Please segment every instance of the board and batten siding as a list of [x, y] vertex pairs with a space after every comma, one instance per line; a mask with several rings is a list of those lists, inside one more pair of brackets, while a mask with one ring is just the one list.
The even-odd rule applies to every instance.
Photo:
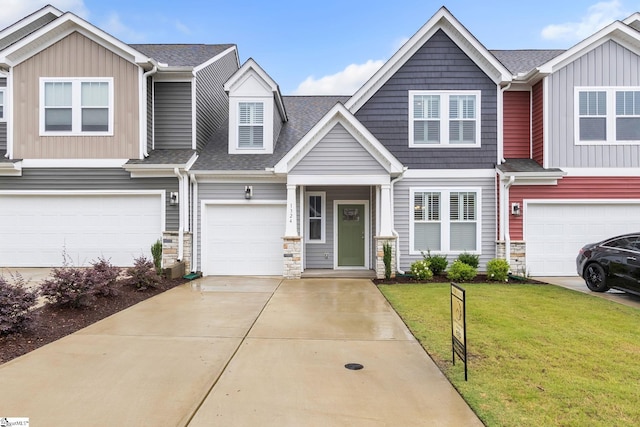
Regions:
[[155, 114], [154, 127], [154, 149], [192, 149], [192, 144], [193, 121], [192, 114], [192, 82], [155, 82], [154, 90], [155, 102], [154, 110]]
[[[262, 201], [268, 200], [275, 201], [286, 201], [287, 197], [286, 183], [262, 182], [257, 182], [253, 183], [247, 180], [247, 182], [230, 183], [228, 182], [215, 183], [209, 182], [199, 182], [198, 186], [197, 203], [195, 207], [197, 210], [197, 259], [195, 262], [196, 266], [191, 267], [201, 271], [202, 265], [201, 253], [202, 249], [202, 211], [201, 206], [203, 201], [219, 200], [230, 201], [241, 203], [251, 203], [251, 201]], [[253, 196], [250, 202], [246, 200], [244, 196], [245, 186], [251, 185], [253, 189]], [[250, 242], [247, 242], [247, 250], [250, 250]], [[285, 222], [286, 218], [282, 217], [283, 225]], [[255, 207], [259, 210], [259, 204]], [[261, 220], [257, 216], [256, 221]]]
[[321, 141], [316, 144], [311, 150], [288, 174], [293, 175], [328, 175], [332, 174], [341, 175], [388, 175], [388, 173], [341, 124], [336, 124]]
[[[57, 191], [62, 192], [66, 191], [131, 190], [164, 190], [168, 193], [178, 191], [178, 183], [177, 178], [140, 178], [132, 179], [129, 173], [119, 168], [24, 168], [20, 177], [7, 177], [0, 176], [0, 190], [23, 191]], [[165, 200], [166, 222], [165, 226], [168, 231], [177, 230], [179, 225], [179, 211], [178, 206], [170, 206], [168, 194]]]
[[[375, 211], [374, 190], [367, 186], [360, 186], [356, 187], [350, 186], [333, 186], [331, 187], [305, 187], [305, 192], [326, 192], [325, 200], [326, 206], [325, 243], [310, 243], [305, 240], [305, 268], [310, 269], [333, 269], [334, 265], [334, 245], [335, 241], [334, 230], [334, 200], [368, 200], [370, 212]], [[373, 235], [375, 228], [375, 216], [370, 214], [370, 223], [371, 230], [366, 231]], [[371, 254], [376, 254], [372, 247], [375, 243], [373, 237], [369, 240], [372, 245], [368, 252]], [[305, 228], [308, 221], [309, 213], [307, 208], [304, 214]], [[369, 264], [373, 266], [371, 259]], [[307, 205], [306, 199], [304, 204]]]
[[[30, 159], [55, 158], [75, 159], [82, 158], [139, 158], [140, 125], [139, 90], [139, 67], [77, 32], [74, 32], [15, 67], [13, 76], [14, 158], [26, 158]], [[114, 84], [114, 136], [39, 136], [40, 122], [40, 77], [112, 77]]]
[[575, 145], [575, 138], [574, 119], [576, 112], [574, 106], [575, 87], [586, 86], [640, 86], [640, 57], [629, 50], [613, 41], [607, 41], [548, 77], [547, 103], [549, 123], [549, 141], [547, 141], [549, 159], [549, 167], [602, 167], [609, 168], [640, 167], [640, 144], [613, 145], [605, 143], [598, 145]]
[[229, 115], [229, 101], [227, 93], [224, 90], [224, 83], [237, 71], [238, 67], [235, 48], [225, 55], [207, 66], [197, 71], [196, 76], [196, 123], [197, 129], [196, 133], [197, 149], [202, 150], [216, 130], [228, 121]]
[[[400, 162], [412, 169], [465, 169], [494, 168], [497, 156], [497, 86], [442, 30], [438, 30], [359, 110], [354, 114]], [[481, 90], [481, 148], [448, 148], [431, 147], [409, 148], [408, 130], [409, 98], [409, 90]]]
[[504, 110], [504, 158], [509, 159], [530, 159], [531, 143], [530, 121], [531, 122], [530, 91], [508, 91], [503, 94]]
[[[465, 171], [461, 171], [460, 178], [439, 178], [427, 179], [407, 178], [395, 184], [394, 191], [394, 228], [399, 234], [399, 245], [401, 253], [401, 263], [400, 268], [405, 271], [409, 271], [411, 263], [422, 258], [420, 254], [414, 255], [410, 254], [410, 217], [413, 213], [413, 202], [410, 198], [410, 188], [446, 188], [450, 189], [476, 187], [481, 188], [482, 194], [482, 200], [480, 205], [482, 218], [481, 231], [481, 250], [479, 271], [484, 271], [487, 262], [496, 256], [496, 190], [495, 178], [471, 178], [465, 177]], [[448, 260], [451, 265], [457, 256], [449, 255]]]

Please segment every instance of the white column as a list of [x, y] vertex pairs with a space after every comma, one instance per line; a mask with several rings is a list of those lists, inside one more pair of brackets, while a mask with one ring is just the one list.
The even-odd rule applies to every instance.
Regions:
[[390, 184], [384, 184], [380, 186], [380, 229], [379, 236], [392, 236], [391, 211], [391, 194], [390, 190], [391, 188]]
[[297, 214], [296, 191], [296, 185], [287, 185], [287, 205], [286, 220], [285, 237], [298, 237], [297, 226]]

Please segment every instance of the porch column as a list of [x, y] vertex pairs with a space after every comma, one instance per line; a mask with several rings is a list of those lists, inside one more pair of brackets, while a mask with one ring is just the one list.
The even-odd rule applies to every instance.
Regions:
[[388, 237], [392, 236], [391, 209], [391, 184], [384, 184], [380, 186], [380, 231], [378, 235]]
[[296, 191], [296, 185], [287, 185], [287, 205], [286, 220], [285, 237], [298, 237], [299, 235], [297, 229], [297, 214]]

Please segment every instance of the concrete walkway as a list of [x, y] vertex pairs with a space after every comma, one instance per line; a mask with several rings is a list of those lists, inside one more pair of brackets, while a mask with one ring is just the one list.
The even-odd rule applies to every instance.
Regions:
[[[163, 293], [60, 340], [0, 366], [0, 417], [28, 417], [32, 425], [99, 426], [105, 425], [168, 426], [481, 426], [480, 422], [421, 347], [370, 280], [355, 279], [319, 279], [285, 280], [277, 278], [217, 278], [204, 278]], [[346, 363], [364, 364], [363, 370], [345, 370]]]

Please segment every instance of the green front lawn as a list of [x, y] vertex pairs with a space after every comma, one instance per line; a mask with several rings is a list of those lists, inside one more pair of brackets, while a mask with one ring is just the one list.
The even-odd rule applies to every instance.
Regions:
[[423, 346], [486, 425], [493, 426], [640, 426], [640, 310], [570, 290], [550, 285], [463, 284], [466, 294], [467, 326], [468, 382], [464, 382], [464, 364], [456, 357], [456, 365], [452, 366], [450, 304], [450, 284], [414, 284], [408, 285], [379, 285], [380, 289]]

